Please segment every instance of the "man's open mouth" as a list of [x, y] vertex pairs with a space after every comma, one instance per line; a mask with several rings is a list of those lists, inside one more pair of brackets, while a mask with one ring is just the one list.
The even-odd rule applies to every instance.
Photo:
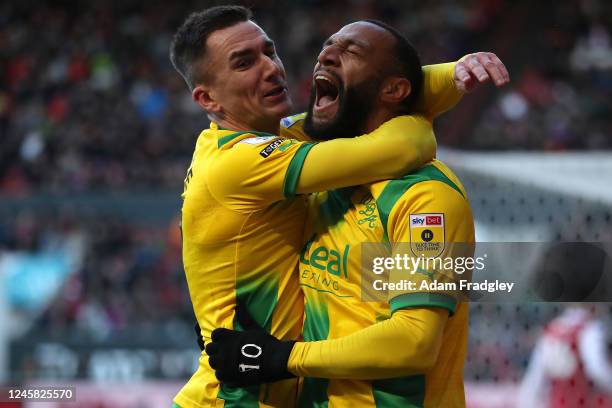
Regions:
[[315, 74], [314, 81], [314, 85], [316, 93], [315, 103], [313, 108], [313, 112], [316, 116], [327, 117], [332, 117], [338, 111], [339, 87], [337, 80], [331, 76], [319, 73], [320, 74]]
[[264, 94], [264, 97], [273, 96], [277, 96], [284, 92], [285, 91], [285, 87], [283, 86], [278, 86], [269, 91]]

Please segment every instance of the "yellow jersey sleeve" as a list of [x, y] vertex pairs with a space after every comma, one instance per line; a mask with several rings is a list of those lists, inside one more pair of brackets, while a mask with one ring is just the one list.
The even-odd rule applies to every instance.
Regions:
[[353, 138], [341, 138], [319, 143], [310, 150], [305, 160], [299, 181], [296, 189], [298, 193], [307, 193], [331, 190], [338, 188], [369, 183], [380, 180], [397, 177], [418, 168], [435, 156], [436, 142], [431, 122], [421, 115], [397, 116], [386, 122], [371, 133]]
[[314, 144], [271, 135], [267, 136], [260, 136], [246, 132], [238, 137], [225, 144], [220, 140], [219, 152], [211, 162], [208, 172], [208, 183], [211, 193], [215, 199], [225, 206], [236, 211], [254, 211], [264, 208], [273, 203], [295, 195], [295, 191], [302, 167], [309, 150], [313, 148]]
[[455, 66], [457, 62], [448, 63], [423, 66], [423, 88], [415, 110], [431, 120], [454, 107], [460, 100], [464, 94], [456, 88], [453, 77]]
[[[457, 258], [473, 256], [474, 228], [471, 210], [463, 188], [457, 179], [453, 180], [432, 164], [421, 170], [422, 174], [409, 175], [406, 179], [393, 181], [384, 189], [389, 190], [386, 199], [391, 200], [390, 209], [382, 208], [382, 213], [387, 212], [386, 227], [394, 258], [408, 256], [411, 261], [409, 270], [394, 268], [389, 273], [389, 283], [396, 283], [404, 281], [412, 282], [412, 286], [407, 290], [389, 290], [389, 301], [392, 313], [400, 309], [430, 307], [437, 307], [445, 309], [451, 314], [455, 313], [458, 291], [457, 279], [469, 277], [471, 272], [464, 266], [457, 268], [460, 263]], [[451, 287], [445, 283], [455, 283]], [[392, 198], [393, 192], [398, 196]]]
[[295, 195], [329, 190], [391, 178], [415, 169], [435, 157], [436, 143], [431, 123], [423, 116], [399, 116], [386, 122], [371, 133], [353, 138], [341, 138], [318, 143], [311, 143], [269, 135], [264, 137], [241, 131], [239, 136], [229, 135], [227, 143], [220, 139], [219, 151], [209, 168], [208, 180], [212, 195], [224, 205], [237, 211], [254, 211]]
[[299, 342], [295, 344], [288, 360], [288, 370], [297, 376], [304, 377], [335, 378], [369, 380], [420, 374], [424, 373], [435, 364], [441, 345], [443, 332], [448, 316], [443, 310], [420, 308], [411, 310], [400, 310], [388, 319], [344, 337], [314, 342]]

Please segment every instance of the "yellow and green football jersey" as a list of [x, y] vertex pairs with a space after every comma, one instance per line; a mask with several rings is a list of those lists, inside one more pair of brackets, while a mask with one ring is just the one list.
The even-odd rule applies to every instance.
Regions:
[[[395, 118], [362, 139], [339, 139], [325, 143], [326, 147], [312, 150], [315, 144], [306, 141], [302, 129], [304, 114], [283, 119], [280, 136], [251, 131], [239, 132], [220, 128], [214, 123], [199, 135], [192, 161], [185, 180], [182, 214], [183, 261], [193, 307], [205, 341], [209, 341], [212, 330], [217, 327], [240, 328], [234, 320], [235, 305], [238, 300], [245, 304], [256, 321], [275, 336], [282, 339], [299, 339], [304, 317], [304, 304], [297, 274], [298, 259], [304, 240], [304, 224], [308, 206], [306, 196], [295, 195], [299, 186], [308, 191], [322, 191], [342, 185], [358, 184], [385, 178], [384, 174], [397, 166], [380, 159], [388, 152], [408, 147], [414, 164], [428, 160], [425, 146], [436, 148], [431, 123], [412, 117]], [[296, 405], [298, 380], [290, 380], [248, 389], [221, 386], [209, 365], [207, 356], [202, 353], [197, 371], [177, 395], [174, 402], [182, 408], [226, 406], [239, 407], [290, 407]], [[461, 95], [454, 87], [452, 79], [454, 63], [425, 67], [424, 97], [420, 101], [424, 114], [430, 119], [457, 103]], [[309, 159], [311, 166], [304, 166]]]
[[[427, 373], [406, 377], [371, 381], [305, 378], [300, 400], [301, 407], [465, 407], [462, 372], [466, 354], [468, 322], [467, 304], [459, 303], [451, 294], [427, 289], [388, 293], [388, 298], [367, 302], [362, 300], [362, 243], [409, 243], [416, 248], [423, 244], [441, 251], [448, 245], [455, 243], [474, 243], [474, 231], [472, 213], [462, 185], [453, 173], [439, 161], [435, 160], [419, 170], [401, 178], [358, 187], [340, 189], [310, 196], [309, 222], [312, 226], [311, 238], [300, 255], [300, 284], [306, 300], [303, 336], [306, 341], [333, 339], [349, 335], [388, 318], [397, 310], [408, 308], [444, 308], [450, 315], [444, 330], [441, 350], [434, 368]], [[413, 275], [413, 281], [428, 279], [427, 273]]]
[[[313, 144], [282, 139], [277, 136], [255, 132], [239, 132], [220, 129], [212, 122], [210, 128], [203, 131], [198, 138], [192, 162], [185, 181], [182, 212], [183, 262], [194, 310], [206, 342], [210, 341], [210, 333], [217, 327], [238, 328], [234, 315], [236, 301], [242, 301], [257, 321], [272, 334], [283, 339], [299, 338], [303, 315], [303, 301], [295, 274], [298, 248], [301, 246], [306, 205], [304, 196], [292, 197], [305, 154]], [[297, 390], [297, 380], [289, 380], [254, 388], [233, 388], [220, 385], [208, 363], [207, 355], [203, 353], [200, 358], [198, 370], [174, 399], [181, 408], [221, 406], [225, 403], [240, 407], [279, 406], [294, 406]], [[240, 189], [242, 183], [258, 187]]]
[[[298, 339], [303, 319], [303, 300], [299, 285], [297, 270], [299, 254], [303, 244], [307, 200], [305, 195], [296, 195], [297, 191], [318, 191], [334, 186], [344, 186], [384, 178], [386, 174], [401, 168], [384, 157], [398, 157], [397, 151], [415, 167], [433, 157], [435, 142], [431, 123], [419, 117], [403, 116], [388, 121], [370, 134], [351, 139], [336, 139], [318, 144], [287, 138], [300, 137], [303, 115], [284, 120], [281, 136], [250, 131], [240, 132], [221, 129], [214, 123], [199, 136], [191, 165], [185, 181], [182, 212], [183, 260], [192, 302], [205, 342], [209, 341], [210, 332], [217, 327], [240, 328], [234, 320], [236, 302], [244, 304], [258, 323], [276, 337], [283, 339]], [[297, 379], [251, 388], [232, 388], [220, 385], [208, 363], [207, 355], [202, 354], [197, 372], [175, 398], [176, 403], [183, 408], [215, 406], [223, 403], [241, 407], [273, 406], [288, 407], [296, 405]], [[338, 161], [338, 151], [348, 155], [350, 160]]]

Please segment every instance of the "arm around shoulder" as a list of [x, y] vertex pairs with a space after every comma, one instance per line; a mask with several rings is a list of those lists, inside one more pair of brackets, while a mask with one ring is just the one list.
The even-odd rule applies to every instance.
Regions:
[[400, 176], [417, 169], [434, 158], [436, 150], [436, 141], [431, 122], [421, 115], [399, 116], [386, 122], [371, 133], [353, 138], [336, 139], [316, 144], [310, 151], [305, 160], [297, 186], [297, 193], [306, 193], [330, 190], [354, 185], [358, 185]]

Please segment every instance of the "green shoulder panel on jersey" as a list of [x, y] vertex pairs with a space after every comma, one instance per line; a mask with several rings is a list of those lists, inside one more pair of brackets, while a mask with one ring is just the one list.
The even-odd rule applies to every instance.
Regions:
[[412, 293], [407, 293], [399, 295], [390, 300], [390, 306], [392, 315], [397, 310], [409, 308], [430, 307], [439, 307], [448, 310], [451, 316], [455, 313], [457, 301], [451, 296], [447, 294], [441, 293], [414, 292]]
[[416, 408], [421, 408], [424, 406], [425, 392], [425, 374], [405, 377], [372, 381], [372, 392], [374, 399], [376, 408], [393, 408], [397, 407]]
[[306, 143], [301, 145], [295, 153], [286, 171], [283, 189], [284, 197], [289, 198], [295, 196], [298, 183], [304, 162], [310, 149], [311, 149], [316, 145], [313, 143]]
[[423, 167], [419, 170], [413, 173], [408, 174], [398, 179], [391, 180], [384, 188], [382, 192], [376, 201], [380, 217], [384, 230], [384, 240], [388, 242], [388, 234], [387, 225], [389, 216], [394, 206], [399, 199], [409, 188], [421, 182], [430, 181], [438, 181], [448, 185], [460, 194], [464, 196], [460, 188], [441, 171], [431, 163]]
[[273, 134], [264, 132], [254, 131], [241, 131], [239, 132], [233, 133], [222, 137], [218, 139], [218, 148], [220, 148], [226, 144], [239, 137], [245, 134], [252, 134], [258, 136], [269, 136], [271, 137], [278, 136]]

